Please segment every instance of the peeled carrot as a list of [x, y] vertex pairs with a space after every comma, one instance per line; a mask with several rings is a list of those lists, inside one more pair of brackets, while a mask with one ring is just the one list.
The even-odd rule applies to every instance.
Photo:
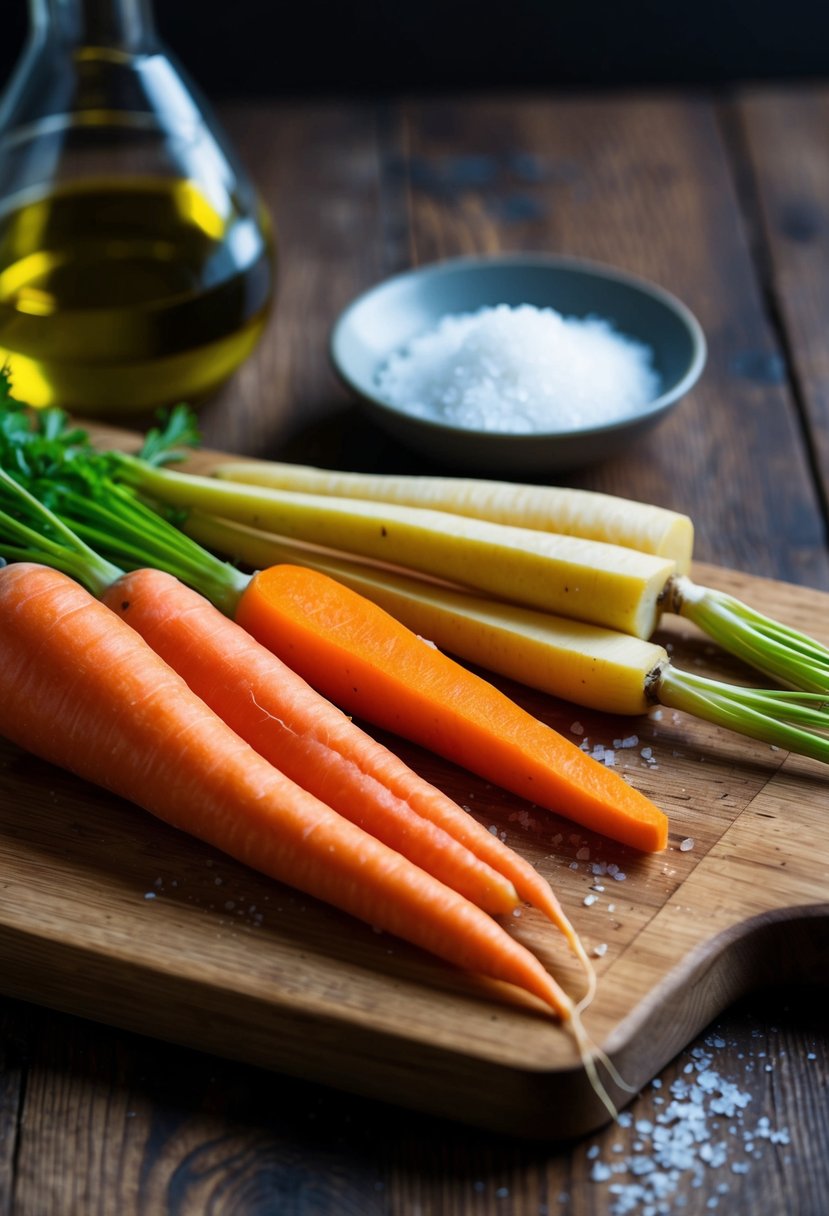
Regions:
[[411, 739], [532, 802], [560, 811], [569, 818], [641, 850], [656, 851], [667, 845], [667, 817], [648, 798], [520, 707], [486, 681], [463, 668], [411, 632], [383, 610], [319, 572], [281, 564], [255, 574], [238, 603], [235, 620], [313, 685], [351, 714]]
[[132, 801], [168, 823], [216, 847], [245, 864], [428, 951], [457, 966], [514, 985], [541, 999], [561, 1020], [577, 1024], [573, 1003], [539, 961], [483, 911], [347, 820], [279, 772], [225, 724], [139, 636], [65, 574], [36, 564], [23, 561], [0, 569], [0, 733], [20, 747]]

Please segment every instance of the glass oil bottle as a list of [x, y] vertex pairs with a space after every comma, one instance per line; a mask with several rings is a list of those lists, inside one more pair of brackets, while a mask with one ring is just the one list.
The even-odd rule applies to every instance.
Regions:
[[14, 396], [34, 406], [58, 405], [74, 413], [99, 417], [138, 414], [182, 400], [195, 405], [225, 380], [253, 350], [265, 324], [273, 294], [275, 259], [270, 222], [260, 199], [207, 108], [157, 36], [147, 0], [30, 0], [30, 38], [0, 106], [0, 360], [9, 366]]

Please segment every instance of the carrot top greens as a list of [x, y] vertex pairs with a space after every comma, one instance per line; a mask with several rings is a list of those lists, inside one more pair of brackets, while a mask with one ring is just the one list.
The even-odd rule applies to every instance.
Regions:
[[[198, 590], [231, 617], [249, 578], [201, 547], [174, 526], [161, 507], [152, 508], [141, 496], [115, 479], [119, 454], [94, 450], [86, 432], [71, 425], [65, 412], [53, 408], [33, 413], [9, 396], [6, 374], [0, 375], [0, 469], [5, 475], [0, 483], [0, 531], [7, 560], [42, 560], [70, 574], [97, 595], [122, 571], [149, 566], [161, 568]], [[190, 412], [179, 406], [171, 412], [164, 426], [148, 431], [140, 457], [153, 467], [179, 459], [181, 443], [195, 443], [197, 436]], [[49, 519], [36, 505], [49, 509]], [[28, 491], [28, 502], [17, 490]]]
[[[183, 456], [182, 449], [199, 441], [191, 413], [184, 406], [173, 409], [163, 424], [149, 431], [137, 457], [95, 449], [86, 433], [57, 408], [33, 412], [11, 397], [6, 373], [0, 374], [0, 555], [9, 560], [39, 561], [65, 571], [99, 596], [123, 571], [149, 566], [167, 571], [201, 593], [232, 618], [251, 578], [190, 539], [177, 525], [186, 513], [172, 511], [146, 489], [166, 476], [163, 468]], [[729, 650], [797, 691], [746, 688], [675, 669], [651, 674], [660, 702], [737, 732], [829, 763], [829, 651], [817, 642], [766, 617], [724, 593], [697, 587], [680, 575], [677, 609]]]

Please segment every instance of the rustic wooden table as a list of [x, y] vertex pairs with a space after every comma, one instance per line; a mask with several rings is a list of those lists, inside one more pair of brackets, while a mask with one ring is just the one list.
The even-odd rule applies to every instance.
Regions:
[[[694, 515], [700, 560], [829, 590], [829, 458], [829, 89], [736, 91], [733, 96], [550, 96], [264, 104], [225, 109], [223, 117], [275, 214], [281, 249], [279, 303], [258, 352], [202, 415], [205, 439], [213, 447], [343, 466], [405, 471], [425, 467], [362, 420], [333, 379], [326, 357], [327, 330], [341, 307], [362, 288], [408, 266], [456, 254], [538, 249], [596, 258], [650, 277], [683, 298], [698, 315], [709, 339], [709, 361], [702, 381], [666, 422], [628, 453], [571, 477], [572, 483], [675, 506]], [[750, 995], [729, 1010], [640, 1094], [623, 1125], [570, 1145], [517, 1143], [11, 1001], [0, 1002], [0, 1212], [13, 1216], [268, 1215], [279, 1216], [541, 1216], [681, 1210], [691, 1216], [729, 1207], [756, 1215], [824, 1216], [829, 1188], [829, 1126], [825, 992], [817, 987]], [[714, 1118], [682, 1161], [676, 1152], [665, 1208], [634, 1158], [652, 1156], [665, 1094], [708, 1069], [743, 1094], [743, 1123]]]

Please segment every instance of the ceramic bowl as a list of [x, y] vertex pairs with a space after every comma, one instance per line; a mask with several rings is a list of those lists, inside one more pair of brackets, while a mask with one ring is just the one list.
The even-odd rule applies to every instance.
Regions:
[[[402, 443], [436, 461], [471, 470], [537, 473], [587, 464], [606, 458], [662, 419], [698, 379], [707, 357], [703, 330], [688, 308], [663, 288], [606, 265], [557, 256], [520, 254], [500, 256], [453, 259], [425, 266], [388, 279], [359, 296], [341, 313], [331, 333], [330, 354], [336, 373], [376, 423]], [[614, 422], [556, 431], [518, 433], [472, 429], [412, 414], [384, 399], [377, 386], [378, 373], [388, 358], [420, 335], [434, 329], [446, 314], [466, 313], [494, 305], [550, 307], [567, 317], [598, 316], [608, 321], [618, 333], [650, 347], [660, 392], [643, 408]]]

